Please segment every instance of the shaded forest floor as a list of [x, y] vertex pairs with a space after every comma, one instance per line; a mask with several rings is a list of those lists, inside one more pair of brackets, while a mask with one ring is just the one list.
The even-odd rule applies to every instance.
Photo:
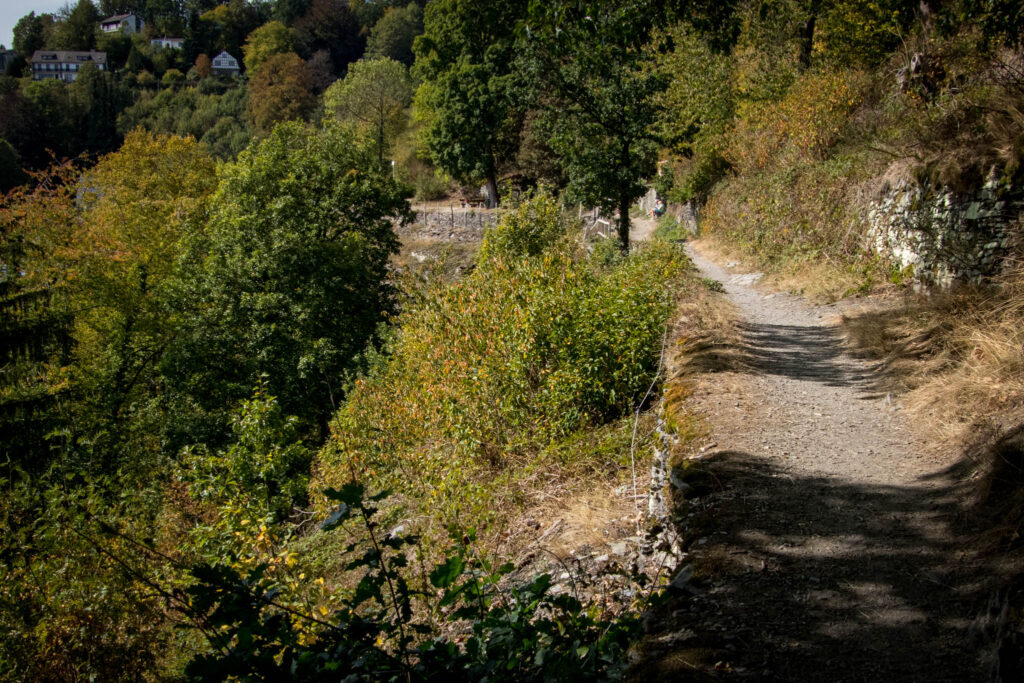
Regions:
[[724, 678], [795, 681], [967, 681], [987, 678], [983, 612], [995, 578], [990, 563], [970, 549], [978, 532], [964, 515], [964, 473], [957, 465], [957, 453], [926, 448], [901, 412], [899, 397], [884, 389], [875, 365], [845, 353], [837, 322], [847, 303], [813, 307], [799, 298], [756, 289], [757, 274], [736, 274], [703, 255], [699, 246], [690, 253], [705, 276], [722, 282], [737, 315], [735, 343], [709, 345], [701, 350], [703, 371], [685, 377], [688, 408], [706, 421], [708, 436], [693, 443], [677, 465], [687, 483], [678, 503], [686, 553], [667, 602], [644, 616], [648, 630], [634, 674], [636, 680]]

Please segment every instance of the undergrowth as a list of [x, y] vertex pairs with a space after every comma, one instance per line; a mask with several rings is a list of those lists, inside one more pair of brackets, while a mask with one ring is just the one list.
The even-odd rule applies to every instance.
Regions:
[[678, 247], [655, 242], [609, 263], [593, 257], [567, 236], [572, 233], [551, 197], [542, 195], [507, 213], [486, 237], [475, 270], [458, 282], [412, 289], [388, 346], [369, 373], [357, 380], [332, 424], [332, 437], [317, 458], [311, 492], [356, 478], [369, 486], [391, 488], [404, 499], [412, 516], [422, 516], [427, 527], [440, 528], [456, 518], [485, 528], [522, 502], [520, 483], [542, 471], [599, 468], [613, 472], [626, 464], [629, 452], [620, 436], [630, 428], [626, 423], [579, 449], [583, 433], [597, 426], [614, 423], [633, 408], [651, 383], [662, 347], [666, 322], [679, 294], [689, 283], [688, 260]]

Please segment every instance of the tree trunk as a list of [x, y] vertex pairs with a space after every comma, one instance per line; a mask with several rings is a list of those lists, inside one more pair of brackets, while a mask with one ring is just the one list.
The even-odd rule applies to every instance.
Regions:
[[486, 194], [486, 204], [487, 208], [494, 208], [498, 206], [499, 200], [496, 178], [493, 174], [487, 177], [485, 190]]
[[801, 27], [799, 63], [802, 69], [805, 70], [809, 68], [811, 64], [811, 58], [813, 50], [813, 44], [816, 20], [816, 16], [811, 16], [805, 21]]
[[623, 252], [628, 252], [630, 245], [629, 230], [630, 232], [630, 220], [629, 211], [631, 203], [629, 196], [624, 192], [619, 199], [619, 216], [618, 233], [620, 241], [620, 246]]

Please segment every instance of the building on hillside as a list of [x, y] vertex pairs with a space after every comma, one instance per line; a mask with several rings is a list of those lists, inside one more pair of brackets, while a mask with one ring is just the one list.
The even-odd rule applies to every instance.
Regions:
[[150, 41], [151, 46], [163, 49], [183, 49], [184, 42], [184, 38], [175, 38], [163, 37], [161, 38], [155, 38]]
[[100, 71], [107, 70], [107, 52], [95, 51], [66, 51], [38, 50], [33, 55], [30, 61], [34, 80], [60, 79], [65, 82], [72, 82], [76, 80], [79, 71], [82, 66], [89, 63], [94, 63]]
[[101, 31], [105, 33], [112, 33], [120, 30], [128, 34], [141, 33], [145, 25], [144, 21], [139, 17], [133, 13], [121, 14], [112, 16], [101, 21], [100, 26]]
[[239, 75], [240, 71], [238, 60], [225, 51], [223, 51], [212, 60], [212, 71], [215, 76], [235, 76]]

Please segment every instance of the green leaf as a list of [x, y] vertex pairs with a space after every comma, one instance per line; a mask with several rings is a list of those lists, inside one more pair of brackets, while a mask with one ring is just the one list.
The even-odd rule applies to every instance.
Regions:
[[448, 588], [462, 574], [465, 564], [464, 559], [460, 556], [456, 555], [448, 558], [445, 562], [437, 565], [430, 573], [429, 577], [432, 585], [437, 588]]

